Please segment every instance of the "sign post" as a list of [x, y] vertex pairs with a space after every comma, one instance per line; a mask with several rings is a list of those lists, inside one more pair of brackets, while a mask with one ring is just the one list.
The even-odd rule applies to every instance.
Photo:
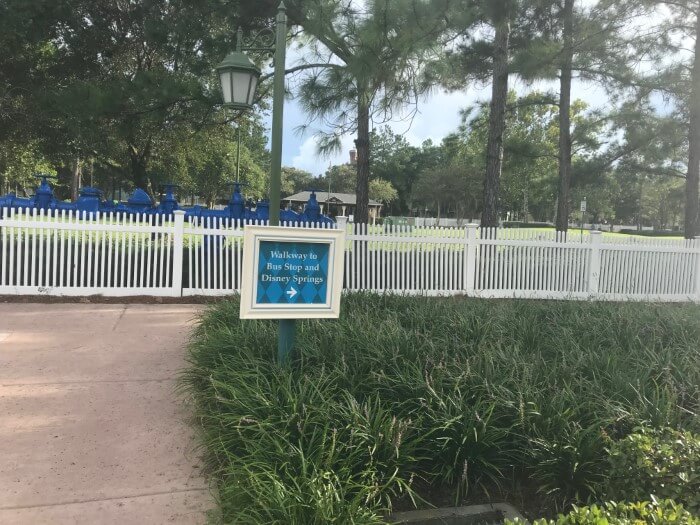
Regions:
[[280, 319], [280, 335], [278, 345], [278, 358], [281, 365], [288, 362], [294, 344], [294, 319], [315, 318], [339, 318], [340, 300], [343, 282], [345, 232], [341, 230], [311, 229], [264, 226], [245, 226], [244, 241], [240, 314], [240, 319]]
[[584, 198], [580, 203], [580, 210], [581, 214], [580, 227], [581, 242], [583, 242], [583, 229], [584, 217], [587, 210], [587, 204], [586, 197], [584, 197]]

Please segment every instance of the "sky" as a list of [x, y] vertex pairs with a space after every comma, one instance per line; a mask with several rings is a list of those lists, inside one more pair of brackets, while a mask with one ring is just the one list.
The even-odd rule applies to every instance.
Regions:
[[[428, 139], [438, 144], [448, 134], [456, 131], [461, 122], [460, 111], [480, 101], [488, 101], [490, 97], [490, 85], [473, 86], [458, 92], [448, 92], [438, 90], [422, 99], [418, 106], [418, 112], [410, 122], [400, 121], [386, 123], [395, 133], [403, 135], [410, 144], [418, 146]], [[342, 164], [349, 161], [349, 150], [353, 148], [354, 135], [343, 136], [341, 151], [330, 156], [318, 155], [316, 142], [311, 130], [301, 136], [295, 129], [306, 123], [308, 118], [294, 99], [289, 99], [285, 102], [284, 115], [283, 152], [282, 162], [284, 166], [290, 166], [308, 171], [315, 176], [322, 175], [330, 165]], [[572, 87], [572, 98], [585, 100], [592, 109], [604, 107], [609, 103], [603, 88], [580, 81], [575, 81]], [[556, 85], [551, 82], [542, 81], [526, 85], [522, 82], [511, 79], [511, 88], [520, 94], [535, 90], [556, 90]], [[264, 117], [264, 122], [269, 130], [272, 115], [268, 113]]]

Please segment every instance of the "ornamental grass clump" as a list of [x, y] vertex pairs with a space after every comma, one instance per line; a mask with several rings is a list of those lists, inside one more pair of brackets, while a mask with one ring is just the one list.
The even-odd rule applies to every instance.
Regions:
[[700, 308], [692, 305], [659, 305], [540, 301], [486, 301], [460, 298], [438, 299], [353, 294], [344, 296], [340, 320], [297, 322], [296, 353], [288, 369], [275, 365], [277, 323], [265, 321], [239, 321], [237, 299], [215, 304], [203, 315], [190, 344], [189, 365], [181, 384], [194, 403], [210, 474], [216, 486], [223, 522], [296, 524], [347, 523], [382, 523], [390, 510], [505, 499], [546, 516], [597, 500], [607, 492], [610, 446], [640, 426], [700, 431], [697, 414], [700, 397]]

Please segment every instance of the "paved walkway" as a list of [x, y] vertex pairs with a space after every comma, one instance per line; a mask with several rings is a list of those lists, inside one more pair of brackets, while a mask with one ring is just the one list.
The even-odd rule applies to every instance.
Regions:
[[12, 304], [0, 304], [0, 524], [198, 524], [206, 522], [205, 511], [213, 506], [193, 448], [192, 432], [185, 421], [187, 414], [174, 391], [175, 377], [184, 364], [184, 344], [197, 307], [178, 305]]

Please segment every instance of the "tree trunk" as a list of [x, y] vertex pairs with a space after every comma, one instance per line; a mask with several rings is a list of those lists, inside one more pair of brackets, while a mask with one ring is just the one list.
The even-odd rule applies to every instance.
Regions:
[[700, 234], [700, 212], [699, 191], [700, 169], [700, 5], [696, 13], [694, 63], [691, 75], [690, 117], [689, 128], [689, 149], [688, 168], [685, 186], [686, 201], [685, 206], [685, 237], [691, 239]]
[[642, 232], [642, 220], [643, 208], [642, 210], [643, 202], [643, 177], [640, 173], [639, 178], [639, 191], [637, 207], [637, 231]]
[[81, 185], [81, 174], [80, 159], [76, 157], [72, 165], [70, 186], [71, 190], [71, 199], [74, 203], [78, 199], [79, 189]]
[[487, 149], [486, 170], [483, 189], [483, 202], [481, 222], [481, 227], [497, 227], [499, 220], [499, 190], [503, 156], [503, 142], [505, 127], [505, 117], [508, 89], [508, 70], [510, 26], [509, 14], [504, 12], [502, 21], [497, 24], [494, 45], [492, 91], [490, 110]]
[[135, 145], [129, 145], [128, 149], [129, 151], [131, 177], [135, 187], [140, 188], [151, 194], [151, 190], [147, 173], [147, 166], [150, 147], [148, 144], [141, 153]]
[[130, 155], [130, 159], [131, 177], [135, 187], [143, 189], [147, 191], [148, 189], [148, 180], [144, 163], [142, 158], [138, 154], [134, 153]]
[[574, 0], [565, 0], [563, 10], [563, 36], [564, 44], [560, 76], [559, 117], [559, 172], [558, 203], [556, 221], [556, 230], [565, 232], [568, 230], [569, 212], [569, 195], [571, 180], [571, 139], [570, 116], [572, 72], [573, 52], [573, 10]]
[[354, 218], [355, 223], [368, 223], [369, 219], [369, 185], [370, 161], [369, 102], [367, 96], [366, 91], [360, 89], [358, 97], [358, 116], [357, 137], [355, 142], [357, 157], [356, 204]]

